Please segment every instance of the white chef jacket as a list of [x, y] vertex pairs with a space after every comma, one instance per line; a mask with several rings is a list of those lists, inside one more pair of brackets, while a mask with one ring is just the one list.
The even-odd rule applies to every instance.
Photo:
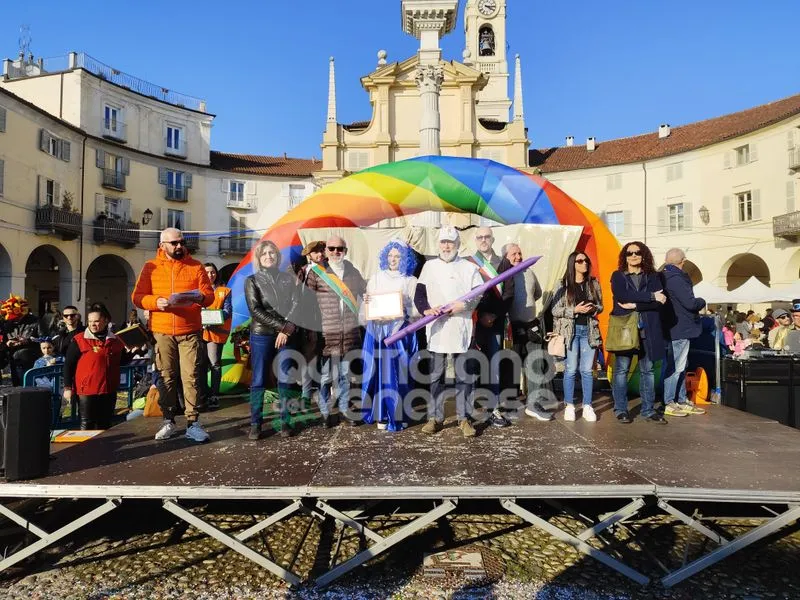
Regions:
[[[476, 265], [460, 257], [450, 262], [445, 262], [438, 258], [425, 262], [418, 282], [425, 286], [430, 307], [434, 307], [449, 303], [456, 300], [482, 284], [483, 280]], [[442, 316], [426, 326], [428, 349], [433, 352], [445, 354], [465, 353], [469, 348], [473, 331], [472, 315], [470, 309], [454, 315]], [[474, 304], [480, 299], [476, 298], [468, 304]]]

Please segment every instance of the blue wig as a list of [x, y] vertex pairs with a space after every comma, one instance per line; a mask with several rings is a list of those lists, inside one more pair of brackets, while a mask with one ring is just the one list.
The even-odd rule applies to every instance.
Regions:
[[415, 255], [408, 245], [392, 239], [381, 251], [379, 257], [379, 268], [382, 270], [388, 270], [388, 254], [392, 249], [396, 249], [401, 253], [401, 258], [399, 268], [399, 272], [405, 276], [411, 276], [415, 271], [417, 264], [417, 260]]

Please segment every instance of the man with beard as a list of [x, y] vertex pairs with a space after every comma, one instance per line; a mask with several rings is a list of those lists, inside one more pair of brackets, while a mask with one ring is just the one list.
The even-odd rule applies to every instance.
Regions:
[[444, 226], [439, 233], [439, 258], [426, 261], [419, 278], [415, 296], [415, 304], [420, 313], [440, 316], [426, 327], [428, 349], [432, 355], [430, 398], [428, 404], [428, 423], [422, 428], [423, 433], [432, 434], [442, 431], [444, 419], [445, 373], [448, 355], [453, 358], [456, 374], [456, 408], [459, 427], [465, 437], [474, 437], [476, 433], [467, 411], [467, 402], [472, 400], [473, 386], [470, 361], [466, 355], [472, 340], [472, 312], [478, 304], [479, 298], [475, 298], [467, 303], [456, 300], [483, 283], [477, 267], [471, 262], [457, 256], [460, 243], [458, 231], [453, 226]]
[[[506, 427], [512, 423], [501, 414], [499, 402], [500, 386], [500, 375], [498, 365], [492, 365], [492, 360], [502, 347], [506, 323], [506, 316], [514, 298], [514, 278], [495, 286], [484, 294], [477, 308], [477, 321], [475, 329], [475, 342], [485, 356], [490, 367], [489, 373], [485, 374], [481, 373], [481, 382], [488, 375], [488, 390], [491, 394], [490, 400], [493, 411], [488, 420], [495, 427]], [[476, 265], [484, 282], [488, 281], [512, 266], [496, 254], [492, 246], [495, 240], [490, 227], [479, 227], [476, 232], [475, 237], [477, 252], [467, 259]]]
[[332, 427], [333, 423], [330, 411], [331, 388], [334, 387], [341, 418], [345, 418], [351, 426], [359, 425], [358, 420], [349, 417], [349, 386], [350, 366], [347, 353], [361, 345], [361, 337], [358, 319], [358, 297], [365, 293], [366, 284], [361, 274], [345, 257], [347, 253], [347, 244], [340, 236], [331, 236], [326, 243], [326, 262], [321, 264], [311, 264], [305, 283], [307, 288], [315, 293], [321, 316], [322, 342], [321, 359], [321, 378], [318, 402], [326, 429]]
[[55, 354], [59, 356], [66, 356], [67, 350], [74, 337], [85, 330], [81, 320], [81, 316], [77, 308], [71, 304], [63, 308], [62, 316], [65, 327], [65, 331], [54, 338], [53, 342]]
[[156, 340], [156, 367], [161, 375], [164, 391], [159, 402], [165, 421], [155, 436], [156, 441], [168, 439], [176, 433], [175, 417], [179, 409], [176, 385], [179, 376], [182, 383], [187, 427], [185, 437], [196, 442], [208, 442], [209, 436], [198, 421], [197, 398], [198, 383], [197, 379], [202, 330], [201, 309], [212, 304], [215, 295], [203, 265], [189, 255], [182, 232], [175, 228], [167, 228], [161, 232], [157, 257], [144, 265], [132, 295], [133, 305], [150, 312], [150, 328]]

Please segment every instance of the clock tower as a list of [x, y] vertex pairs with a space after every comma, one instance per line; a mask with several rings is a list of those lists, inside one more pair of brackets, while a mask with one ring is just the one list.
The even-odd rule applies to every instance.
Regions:
[[466, 44], [464, 54], [464, 63], [484, 73], [490, 82], [477, 95], [476, 113], [479, 118], [508, 122], [511, 103], [508, 93], [509, 70], [507, 58], [506, 15], [506, 0], [467, 0], [465, 12], [465, 24]]

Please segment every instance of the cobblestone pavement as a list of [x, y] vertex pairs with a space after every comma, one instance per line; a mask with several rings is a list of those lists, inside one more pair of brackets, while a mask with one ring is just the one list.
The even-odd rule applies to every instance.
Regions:
[[[274, 576], [160, 509], [158, 505], [131, 502], [114, 511], [84, 532], [78, 532], [63, 545], [0, 577], [0, 598], [54, 598], [73, 599], [230, 598], [375, 599], [379, 598], [456, 599], [470, 598], [571, 600], [652, 599], [798, 599], [800, 592], [800, 526], [779, 540], [749, 548], [668, 591], [655, 585], [644, 589], [509, 514], [458, 514], [441, 520], [391, 552], [350, 573], [326, 590], [317, 591], [310, 584], [293, 591]], [[332, 560], [338, 563], [354, 555], [359, 549], [359, 537], [329, 522], [299, 515], [275, 526], [247, 544], [309, 580], [325, 572]], [[661, 572], [658, 562], [673, 570], [682, 564], [686, 543], [690, 559], [704, 547], [701, 536], [681, 525], [674, 525], [665, 517], [658, 516], [616, 531], [613, 537], [624, 542], [636, 528], [646, 536], [648, 553], [639, 551], [636, 542], [622, 550], [626, 560], [636, 568], [658, 578]], [[421, 565], [425, 551], [467, 546], [481, 550], [490, 580], [480, 582], [429, 579], [422, 574]], [[253, 524], [256, 516], [227, 514], [220, 504], [194, 507], [194, 511], [226, 531], [235, 532]], [[67, 501], [37, 507], [34, 521], [47, 527], [65, 521], [66, 513], [86, 511], [90, 506]], [[407, 516], [389, 516], [368, 521], [370, 527], [384, 535], [402, 525]], [[760, 522], [755, 520], [717, 521], [729, 535], [743, 534]], [[11, 527], [3, 521], [0, 531], [0, 549], [8, 553]], [[582, 525], [570, 518], [555, 517], [558, 526], [579, 529]]]

